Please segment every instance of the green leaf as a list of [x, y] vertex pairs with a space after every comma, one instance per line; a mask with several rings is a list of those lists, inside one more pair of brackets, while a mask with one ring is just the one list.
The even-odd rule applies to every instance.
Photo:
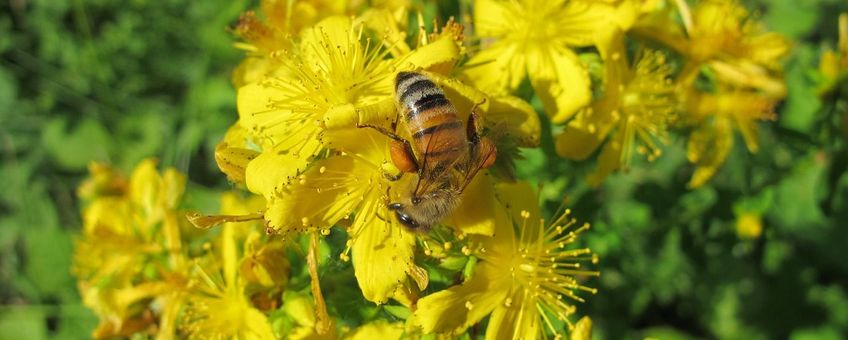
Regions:
[[819, 7], [812, 1], [786, 0], [775, 0], [768, 2], [769, 6], [764, 19], [770, 30], [775, 31], [791, 39], [797, 39], [809, 33], [816, 25], [819, 15]]
[[843, 334], [838, 328], [831, 326], [822, 326], [824, 327], [812, 328], [808, 328], [794, 331], [789, 338], [792, 340], [839, 340], [844, 339]]
[[52, 228], [54, 229], [27, 229], [26, 240], [27, 252], [26, 273], [28, 278], [38, 289], [41, 294], [59, 294], [76, 288], [69, 274], [73, 249], [71, 237], [66, 230]]
[[385, 305], [383, 308], [389, 313], [401, 319], [405, 320], [411, 316], [411, 312], [407, 307], [400, 305]]
[[[0, 67], [0, 114], [6, 115], [13, 111], [14, 104], [17, 96], [17, 85], [13, 76], [9, 71], [2, 67]], [[0, 121], [4, 121], [6, 117], [2, 117]]]
[[26, 339], [30, 340], [47, 339], [47, 331], [44, 313], [37, 309], [24, 307], [13, 307], [5, 310], [0, 316], [0, 338], [5, 339]]
[[109, 159], [109, 148], [112, 143], [108, 132], [98, 121], [91, 119], [85, 119], [68, 132], [68, 121], [65, 117], [52, 119], [44, 128], [42, 135], [42, 142], [49, 153], [59, 166], [71, 170], [83, 170], [92, 160], [105, 161]]
[[803, 132], [810, 132], [816, 120], [820, 116], [819, 111], [822, 106], [816, 91], [816, 84], [808, 75], [810, 70], [816, 68], [818, 63], [816, 48], [808, 45], [802, 45], [795, 48], [795, 53], [786, 66], [786, 81], [788, 89], [788, 95], [785, 105], [779, 115], [779, 124], [787, 128]]
[[783, 230], [801, 235], [809, 233], [817, 227], [822, 227], [825, 223], [825, 217], [819, 204], [825, 191], [823, 187], [824, 183], [825, 162], [813, 154], [797, 161], [791, 172], [780, 181], [775, 190], [774, 204], [767, 215], [771, 224], [777, 225]]

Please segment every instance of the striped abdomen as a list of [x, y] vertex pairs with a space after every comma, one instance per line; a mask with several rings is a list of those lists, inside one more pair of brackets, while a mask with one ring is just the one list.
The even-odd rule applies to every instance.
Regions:
[[458, 159], [466, 155], [468, 151], [467, 139], [462, 121], [458, 118], [456, 110], [438, 86], [422, 74], [413, 72], [399, 72], [396, 78], [395, 85], [396, 99], [404, 121], [412, 137], [411, 143], [422, 171], [424, 177], [431, 177], [439, 174]]

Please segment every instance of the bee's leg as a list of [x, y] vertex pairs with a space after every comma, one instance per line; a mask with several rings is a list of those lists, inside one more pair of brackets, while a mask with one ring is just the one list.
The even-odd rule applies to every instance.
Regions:
[[383, 127], [374, 125], [366, 124], [357, 124], [356, 127], [359, 128], [371, 128], [390, 138], [395, 141], [408, 144], [410, 143], [395, 133]]
[[395, 140], [391, 142], [390, 150], [390, 154], [393, 162], [401, 171], [410, 173], [419, 171], [418, 163], [415, 157], [409, 142], [405, 140], [401, 142]]
[[400, 110], [396, 110], [396, 115], [394, 119], [391, 124], [392, 131], [396, 132], [397, 130], [397, 126], [401, 115], [401, 111]]
[[372, 128], [392, 139], [392, 142], [390, 148], [390, 154], [394, 165], [400, 169], [402, 173], [395, 176], [396, 180], [400, 178], [404, 172], [417, 172], [419, 168], [411, 145], [409, 141], [388, 130], [383, 127], [371, 125], [357, 125], [358, 128]]

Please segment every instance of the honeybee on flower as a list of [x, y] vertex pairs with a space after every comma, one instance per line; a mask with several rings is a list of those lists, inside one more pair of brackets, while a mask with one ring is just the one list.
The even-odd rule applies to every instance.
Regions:
[[[517, 145], [530, 145], [538, 142], [538, 121], [531, 107], [517, 98], [501, 96], [488, 100], [480, 91], [437, 72], [427, 72], [428, 67], [440, 72], [448, 72], [460, 56], [462, 27], [450, 21], [441, 32], [429, 34], [422, 32], [416, 48], [382, 49], [384, 43], [405, 46], [403, 42], [379, 42], [362, 23], [348, 18], [330, 17], [305, 31], [289, 53], [279, 55], [279, 71], [239, 89], [239, 120], [216, 150], [216, 160], [223, 171], [233, 180], [244, 183], [248, 189], [267, 198], [267, 206], [262, 215], [269, 231], [284, 234], [301, 231], [326, 231], [339, 222], [347, 223], [351, 238], [342, 258], [349, 259], [352, 250], [355, 271], [364, 295], [371, 301], [384, 302], [409, 275], [423, 288], [427, 281], [420, 268], [412, 263], [416, 238], [402, 227], [387, 209], [390, 201], [408, 187], [409, 177], [398, 181], [390, 179], [400, 171], [391, 160], [389, 140], [378, 133], [357, 128], [367, 125], [384, 126], [396, 116], [394, 82], [397, 72], [414, 69], [426, 73], [443, 87], [449, 99], [466, 117], [475, 103], [480, 103], [481, 115], [487, 117], [509, 117], [497, 127], [507, 129]], [[491, 216], [494, 206], [491, 184], [485, 177], [472, 181], [465, 181], [468, 188], [464, 194], [476, 197], [461, 200], [473, 205], [474, 209], [459, 208], [460, 213], [445, 217], [463, 233], [491, 234], [494, 226]]]

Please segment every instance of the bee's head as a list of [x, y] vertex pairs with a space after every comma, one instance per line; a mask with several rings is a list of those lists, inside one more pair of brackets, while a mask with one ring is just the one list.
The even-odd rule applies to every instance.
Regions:
[[397, 221], [410, 230], [416, 232], [425, 232], [429, 231], [430, 227], [438, 223], [450, 215], [459, 203], [458, 197], [458, 193], [442, 190], [427, 193], [422, 195], [413, 195], [409, 197], [402, 198], [400, 201], [389, 204], [388, 209], [394, 212]]
[[415, 206], [418, 201], [414, 199], [404, 203], [400, 203], [398, 202], [389, 204], [388, 209], [394, 212], [395, 217], [400, 224], [412, 231], [419, 231], [424, 232], [429, 231], [430, 225], [424, 223], [417, 218], [417, 210]]

